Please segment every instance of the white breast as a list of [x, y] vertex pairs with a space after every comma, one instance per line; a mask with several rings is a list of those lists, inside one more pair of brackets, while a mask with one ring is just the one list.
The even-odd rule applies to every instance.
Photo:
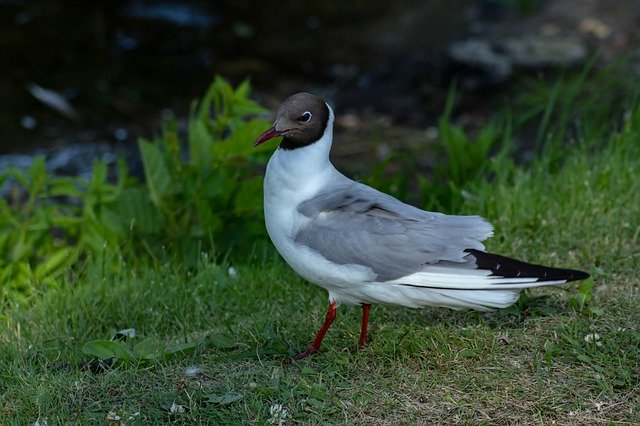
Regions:
[[327, 260], [318, 253], [300, 244], [294, 243], [294, 238], [300, 228], [308, 224], [311, 219], [299, 213], [298, 206], [303, 202], [315, 196], [319, 191], [344, 178], [329, 161], [329, 152], [331, 145], [333, 117], [331, 112], [327, 128], [323, 136], [319, 141], [305, 147], [292, 150], [277, 149], [267, 165], [264, 183], [264, 208], [266, 225], [269, 236], [279, 252], [291, 267], [304, 278], [333, 292], [353, 288], [354, 283], [363, 282], [372, 278], [372, 272], [366, 267], [354, 265], [338, 265]]

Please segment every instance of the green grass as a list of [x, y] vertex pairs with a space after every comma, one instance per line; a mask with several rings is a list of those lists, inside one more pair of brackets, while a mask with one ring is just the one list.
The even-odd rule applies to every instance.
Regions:
[[[483, 214], [496, 225], [496, 236], [487, 244], [490, 250], [536, 262], [589, 270], [595, 283], [591, 305], [600, 315], [580, 314], [569, 306], [579, 284], [528, 293], [515, 308], [491, 313], [375, 306], [371, 312], [370, 345], [358, 351], [359, 308], [342, 306], [319, 354], [300, 362], [289, 362], [290, 352], [306, 348], [323, 318], [327, 303], [325, 291], [304, 282], [282, 262], [271, 248], [254, 250], [242, 265], [221, 264], [203, 255], [194, 269], [142, 257], [132, 262], [109, 250], [103, 257], [85, 260], [81, 270], [57, 288], [31, 296], [30, 304], [6, 308], [0, 336], [1, 424], [66, 423], [100, 424], [135, 423], [264, 423], [272, 418], [271, 406], [281, 403], [287, 411], [286, 424], [476, 423], [579, 424], [640, 422], [640, 313], [639, 307], [640, 267], [640, 108], [629, 111], [623, 129], [604, 140], [578, 140], [546, 155], [523, 169], [502, 158], [489, 165], [494, 180], [466, 183], [465, 203], [459, 212]], [[79, 367], [91, 359], [82, 350], [87, 341], [110, 338], [116, 330], [133, 327], [137, 333], [131, 344], [153, 337], [168, 348], [184, 342], [199, 342], [193, 351], [157, 361], [132, 360], [97, 374]]]

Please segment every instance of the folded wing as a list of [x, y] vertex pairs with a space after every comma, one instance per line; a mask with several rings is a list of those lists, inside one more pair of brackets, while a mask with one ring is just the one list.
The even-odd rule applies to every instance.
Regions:
[[377, 275], [377, 281], [387, 281], [397, 279], [418, 272], [426, 266], [446, 262], [468, 268], [468, 254], [465, 249], [484, 250], [483, 240], [492, 235], [492, 226], [480, 216], [453, 216], [423, 211], [359, 183], [350, 181], [345, 184], [322, 193], [300, 205], [298, 211], [312, 220], [295, 235], [295, 241], [316, 251], [329, 260], [338, 264], [357, 264], [371, 268]]
[[298, 211], [312, 220], [295, 235], [295, 241], [316, 251], [329, 260], [338, 264], [356, 264], [368, 267], [377, 275], [375, 282], [386, 282], [406, 286], [445, 290], [462, 290], [451, 294], [464, 298], [470, 297], [469, 291], [518, 290], [523, 288], [557, 284], [588, 278], [588, 274], [576, 270], [552, 268], [528, 263], [485, 252], [482, 241], [492, 235], [492, 226], [480, 216], [454, 216], [420, 210], [364, 185], [350, 181], [301, 204]]

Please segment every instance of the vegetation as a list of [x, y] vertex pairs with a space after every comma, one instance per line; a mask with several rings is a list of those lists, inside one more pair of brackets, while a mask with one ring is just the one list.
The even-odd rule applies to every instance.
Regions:
[[[1, 287], [1, 302], [23, 301], [40, 289], [60, 286], [62, 282], [81, 279], [76, 275], [87, 258], [102, 258], [106, 251], [120, 251], [129, 258], [162, 257], [173, 258], [189, 267], [194, 266], [200, 252], [216, 249], [218, 253], [226, 253], [232, 247], [251, 249], [256, 238], [264, 237], [261, 215], [261, 179], [255, 169], [266, 161], [265, 153], [254, 150], [246, 142], [264, 127], [264, 121], [256, 118], [256, 114], [264, 113], [265, 109], [248, 99], [249, 86], [246, 81], [235, 90], [220, 78], [216, 78], [201, 101], [194, 104], [188, 124], [187, 154], [180, 144], [176, 122], [171, 120], [166, 123], [160, 136], [153, 141], [141, 140], [139, 144], [146, 180], [144, 184], [129, 178], [125, 163], [119, 163], [116, 183], [108, 180], [109, 171], [104, 163], [95, 162], [90, 182], [78, 177], [52, 177], [47, 174], [43, 157], [37, 159], [29, 171], [13, 170], [0, 176], [0, 184], [12, 180], [16, 182], [8, 200], [0, 199], [0, 282], [10, 283]], [[105, 267], [119, 269], [120, 265], [116, 263]]]
[[[621, 113], [589, 98], [587, 89], [594, 77], [587, 73], [579, 84], [567, 78], [554, 85], [546, 97], [522, 96], [525, 105], [472, 134], [451, 123], [454, 94], [438, 130], [447, 158], [428, 181], [412, 182], [414, 172], [368, 182], [382, 189], [417, 187], [424, 206], [482, 214], [496, 224], [496, 236], [488, 243], [491, 250], [538, 262], [590, 270], [594, 279], [562, 288], [527, 292], [513, 308], [489, 313], [376, 306], [372, 312], [369, 346], [358, 351], [359, 309], [342, 306], [320, 354], [300, 362], [288, 362], [289, 356], [307, 345], [325, 313], [326, 293], [303, 282], [265, 242], [261, 211], [260, 178], [267, 153], [250, 149], [251, 141], [267, 124], [254, 118], [264, 110], [248, 99], [248, 84], [234, 89], [218, 78], [190, 115], [184, 153], [175, 122], [168, 122], [156, 140], [139, 142], [147, 182], [136, 182], [121, 164], [114, 184], [105, 165], [96, 162], [92, 180], [49, 177], [41, 159], [27, 173], [12, 171], [0, 179], [18, 182], [8, 200], [0, 200], [0, 278], [3, 302], [0, 361], [1, 423], [6, 424], [108, 423], [113, 424], [160, 423], [407, 423], [424, 422], [547, 423], [640, 422], [640, 343], [638, 302], [640, 213], [640, 105], [630, 92], [618, 104]], [[517, 166], [510, 141], [535, 118], [539, 119], [542, 154], [525, 166]], [[587, 117], [601, 117], [597, 127]]]

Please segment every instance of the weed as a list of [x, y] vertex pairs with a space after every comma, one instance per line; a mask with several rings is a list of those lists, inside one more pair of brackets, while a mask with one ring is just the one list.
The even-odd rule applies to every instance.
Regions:
[[[152, 142], [142, 139], [139, 144], [146, 180], [143, 184], [129, 177], [124, 162], [120, 162], [117, 183], [108, 181], [107, 165], [97, 160], [94, 164], [90, 181], [79, 177], [53, 177], [47, 173], [43, 157], [36, 159], [29, 171], [10, 170], [0, 176], [0, 183], [15, 180], [10, 198], [0, 200], [0, 302], [23, 302], [37, 290], [58, 287], [65, 277], [80, 272], [74, 265], [88, 257], [101, 257], [106, 249], [121, 252], [127, 257], [135, 259], [138, 252], [174, 259], [188, 267], [193, 267], [201, 252], [228, 253], [230, 248], [248, 251], [261, 239], [266, 238], [261, 215], [262, 181], [257, 170], [266, 160], [265, 153], [251, 148], [251, 139], [264, 128], [265, 122], [254, 117], [266, 111], [248, 98], [249, 85], [246, 81], [235, 89], [217, 76], [200, 102], [194, 102], [188, 124], [187, 155], [183, 153], [175, 121], [166, 122], [162, 133]], [[120, 265], [103, 265], [109, 269]]]
[[[94, 162], [91, 181], [82, 178], [52, 177], [46, 171], [44, 157], [36, 158], [29, 171], [9, 170], [0, 180], [13, 179], [18, 183], [12, 187], [10, 199], [0, 199], [0, 263], [1, 301], [23, 301], [36, 290], [57, 287], [66, 274], [73, 273], [68, 268], [87, 253], [97, 254], [107, 245], [115, 245], [122, 234], [119, 230], [117, 221], [109, 208], [116, 200], [124, 185], [124, 179], [114, 184], [107, 182], [107, 168], [104, 163]], [[120, 162], [121, 176], [124, 175], [124, 165]]]
[[577, 293], [570, 299], [569, 304], [572, 308], [578, 312], [588, 314], [598, 315], [602, 314], [603, 308], [591, 305], [591, 301], [593, 297], [593, 289], [595, 284], [592, 278], [591, 278], [580, 283]]
[[222, 78], [216, 78], [201, 101], [193, 104], [188, 126], [188, 159], [183, 158], [175, 122], [168, 122], [162, 134], [152, 142], [145, 140], [139, 142], [146, 180], [146, 191], [137, 186], [123, 190], [119, 204], [125, 208], [119, 212], [130, 226], [134, 243], [153, 251], [153, 247], [165, 247], [178, 256], [181, 262], [190, 268], [200, 252], [227, 253], [232, 247], [249, 251], [256, 238], [265, 238], [261, 215], [262, 181], [260, 176], [252, 171], [255, 166], [263, 164], [266, 160], [264, 153], [253, 151], [249, 141], [265, 127], [265, 121], [250, 118], [266, 111], [248, 98], [249, 86], [247, 81], [234, 90]]

